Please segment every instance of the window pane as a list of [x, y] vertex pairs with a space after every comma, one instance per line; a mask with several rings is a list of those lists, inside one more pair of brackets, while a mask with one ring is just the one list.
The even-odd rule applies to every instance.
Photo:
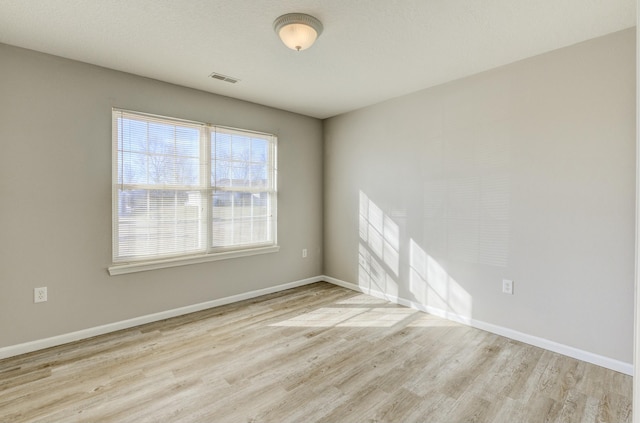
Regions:
[[199, 173], [200, 165], [198, 159], [173, 156], [166, 156], [154, 155], [148, 157], [149, 179], [149, 183], [153, 184], [172, 185], [197, 185], [199, 178]]
[[212, 153], [212, 184], [221, 187], [252, 188], [261, 188], [269, 186], [268, 178], [272, 175], [269, 167], [271, 163], [270, 152], [270, 139], [256, 137], [251, 134], [242, 135], [238, 130], [230, 133], [222, 132], [213, 132]]
[[265, 242], [273, 240], [269, 236], [269, 229], [272, 219], [266, 216], [262, 217], [258, 217], [254, 218], [253, 227], [253, 239]]
[[118, 251], [120, 257], [148, 257], [173, 255], [199, 251], [204, 249], [206, 243], [202, 226], [203, 221], [201, 195], [200, 191], [159, 190], [118, 190]]
[[173, 183], [180, 185], [198, 185], [200, 175], [200, 164], [198, 158], [192, 158], [178, 157], [175, 161], [175, 173]]
[[261, 246], [273, 244], [275, 240], [275, 138], [235, 129], [215, 129], [206, 125], [159, 117], [114, 110], [113, 119], [114, 170], [113, 183], [114, 261], [132, 261], [210, 252], [223, 248]]
[[200, 132], [197, 128], [183, 127], [176, 127], [175, 148], [176, 154], [182, 157], [198, 158], [200, 155]]
[[250, 186], [249, 182], [250, 168], [250, 164], [247, 162], [235, 162], [231, 169], [232, 180], [231, 178], [231, 186], [236, 187], [246, 187]]
[[120, 117], [117, 126], [121, 132], [118, 136], [119, 155], [118, 160], [118, 182], [128, 184], [151, 184], [158, 185], [191, 186], [198, 185], [200, 176], [200, 130], [194, 127], [182, 126], [171, 123], [162, 123], [137, 119]]
[[268, 143], [265, 139], [255, 138], [252, 139], [251, 154], [251, 161], [259, 163], [266, 163], [267, 159], [267, 155]]
[[232, 154], [232, 159], [238, 161], [249, 161], [251, 156], [251, 138], [244, 136], [234, 135], [232, 138], [232, 146], [231, 150]]
[[223, 159], [231, 159], [231, 135], [224, 133], [212, 131], [211, 136], [214, 144], [214, 148], [212, 148], [212, 158]]
[[118, 148], [125, 151], [144, 152], [147, 150], [146, 136], [147, 134], [147, 126], [145, 122], [139, 120], [119, 118], [118, 121], [119, 134], [120, 134], [118, 141], [119, 141]]
[[269, 197], [268, 193], [232, 192], [217, 192], [213, 193], [212, 233], [212, 247], [226, 247], [257, 243], [262, 244], [272, 241], [271, 230], [273, 223], [268, 201]]
[[212, 185], [217, 186], [225, 186], [227, 187], [231, 185], [232, 169], [232, 162], [224, 160], [216, 160], [213, 166], [212, 171]]
[[148, 168], [147, 155], [138, 153], [124, 152], [120, 155], [118, 167], [122, 170], [119, 173], [119, 183], [132, 184], [146, 184], [148, 181]]
[[252, 187], [267, 187], [267, 182], [266, 180], [267, 176], [267, 168], [266, 164], [256, 163], [252, 163], [250, 170], [249, 177]]

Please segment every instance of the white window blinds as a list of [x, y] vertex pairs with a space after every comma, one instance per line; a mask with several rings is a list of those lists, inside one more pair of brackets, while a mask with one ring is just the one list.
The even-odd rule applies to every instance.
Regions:
[[197, 255], [275, 245], [276, 238], [276, 139], [273, 135], [210, 126], [204, 124], [119, 110], [113, 110], [114, 175], [113, 180], [113, 262], [131, 262]]
[[275, 224], [273, 208], [275, 204], [275, 143], [265, 137], [258, 137], [239, 131], [217, 128], [209, 133], [212, 140], [211, 157], [212, 167], [211, 182], [214, 189], [212, 195], [212, 247], [238, 246], [245, 245], [270, 243]]

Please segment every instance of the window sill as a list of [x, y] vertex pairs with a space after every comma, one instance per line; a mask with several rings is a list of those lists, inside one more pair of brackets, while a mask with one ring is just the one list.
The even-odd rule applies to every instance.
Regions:
[[240, 250], [204, 255], [183, 257], [151, 261], [147, 261], [135, 263], [117, 264], [108, 267], [108, 271], [111, 276], [158, 269], [215, 261], [264, 254], [278, 252], [280, 248], [278, 245], [273, 246]]

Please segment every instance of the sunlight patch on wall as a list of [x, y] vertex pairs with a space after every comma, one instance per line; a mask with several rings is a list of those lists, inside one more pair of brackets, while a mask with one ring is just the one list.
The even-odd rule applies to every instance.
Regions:
[[409, 246], [410, 262], [410, 290], [418, 302], [430, 308], [441, 311], [446, 315], [451, 314], [453, 317], [470, 320], [472, 316], [472, 296], [450, 276], [442, 266], [419, 246], [412, 238]]
[[393, 296], [397, 296], [399, 292], [397, 277], [399, 276], [400, 240], [400, 232], [398, 224], [385, 214], [379, 206], [369, 199], [366, 194], [360, 191], [359, 198], [359, 233], [360, 237], [359, 250], [359, 261], [358, 282], [359, 286], [378, 291]]
[[399, 226], [390, 217], [385, 214], [379, 206], [369, 199], [367, 195], [360, 191], [359, 200], [359, 233], [362, 241], [378, 259], [385, 264], [396, 278], [399, 274], [399, 257], [400, 241]]
[[397, 277], [399, 273], [399, 247], [400, 243], [399, 226], [389, 217], [385, 215], [384, 220], [383, 232], [384, 236], [383, 258], [384, 262], [393, 272]]
[[358, 283], [361, 287], [381, 292], [391, 296], [398, 296], [399, 291], [397, 282], [385, 269], [381, 262], [361, 243], [359, 246], [359, 262]]

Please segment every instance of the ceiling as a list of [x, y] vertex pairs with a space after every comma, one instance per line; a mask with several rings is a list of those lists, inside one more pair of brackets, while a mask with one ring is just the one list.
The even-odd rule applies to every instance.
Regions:
[[[275, 0], [0, 0], [0, 42], [60, 56], [319, 118], [329, 117], [565, 46], [635, 26], [635, 0]], [[288, 50], [273, 32], [272, 23], [280, 15], [292, 12], [309, 13], [322, 21], [325, 30], [314, 46], [302, 52]], [[240, 79], [240, 83], [234, 84], [208, 78], [212, 71]]]

